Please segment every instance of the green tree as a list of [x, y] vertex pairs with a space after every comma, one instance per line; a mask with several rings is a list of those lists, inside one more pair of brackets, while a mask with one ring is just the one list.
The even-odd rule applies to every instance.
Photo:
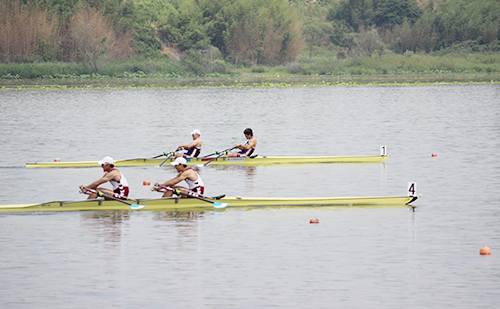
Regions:
[[421, 14], [421, 10], [416, 6], [416, 2], [413, 0], [379, 0], [375, 7], [374, 18], [374, 22], [377, 27], [393, 27], [391, 26], [402, 24], [405, 19], [408, 22], [413, 23], [419, 18]]
[[177, 45], [182, 50], [193, 49], [204, 49], [208, 47], [210, 43], [210, 37], [203, 22], [203, 14], [196, 2], [192, 0], [182, 1], [178, 7], [172, 5], [165, 11], [165, 15], [159, 16], [157, 23], [158, 31], [164, 39]]
[[348, 27], [353, 31], [357, 31], [360, 27], [367, 28], [371, 26], [374, 15], [373, 6], [373, 0], [341, 0], [338, 2], [334, 2], [330, 5], [328, 9], [327, 20], [332, 21], [342, 22]]
[[368, 30], [360, 29], [359, 36], [358, 34], [359, 44], [361, 49], [365, 55], [370, 56], [376, 51], [378, 51], [378, 55], [380, 56], [382, 52], [383, 52], [385, 48], [385, 44], [381, 42], [377, 29], [373, 28]]
[[438, 48], [444, 48], [460, 42], [473, 41], [477, 41], [475, 49], [478, 49], [478, 45], [486, 45], [499, 39], [500, 29], [500, 2], [493, 0], [470, 0], [468, 1], [443, 1], [438, 7], [435, 13], [435, 19], [434, 24], [439, 33], [439, 37]]
[[304, 18], [303, 16], [304, 23], [302, 29], [302, 35], [309, 50], [309, 57], [311, 60], [314, 47], [322, 47], [327, 46], [331, 42], [331, 38], [334, 32], [334, 28], [332, 24], [326, 20], [326, 16], [328, 12], [326, 7], [321, 5], [318, 3], [312, 3], [307, 5], [304, 11]]
[[224, 16], [227, 21], [227, 29], [224, 33], [224, 37], [226, 52], [235, 62], [248, 62], [253, 65], [260, 64], [276, 65], [294, 59], [301, 48], [303, 43], [301, 35], [301, 20], [296, 11], [289, 6], [285, 0], [239, 0], [223, 9]]

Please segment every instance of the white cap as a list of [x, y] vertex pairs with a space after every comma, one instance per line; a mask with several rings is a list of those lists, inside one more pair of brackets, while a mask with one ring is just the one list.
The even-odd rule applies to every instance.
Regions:
[[185, 158], [181, 157], [177, 157], [174, 161], [174, 162], [169, 163], [173, 166], [176, 166], [181, 164], [183, 165], [187, 165], [187, 162]]
[[191, 135], [198, 134], [201, 136], [201, 133], [199, 129], [196, 129], [192, 131], [191, 134]]
[[102, 159], [103, 160], [98, 161], [99, 166], [100, 165], [107, 164], [114, 164], [114, 161], [112, 157], [107, 156]]

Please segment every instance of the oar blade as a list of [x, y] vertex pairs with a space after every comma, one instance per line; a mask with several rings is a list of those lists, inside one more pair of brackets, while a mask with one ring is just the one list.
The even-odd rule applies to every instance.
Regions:
[[146, 205], [132, 204], [129, 207], [130, 209], [137, 210], [143, 209], [147, 207]]
[[232, 203], [223, 203], [219, 202], [215, 202], [211, 205], [215, 208], [224, 208], [230, 205]]

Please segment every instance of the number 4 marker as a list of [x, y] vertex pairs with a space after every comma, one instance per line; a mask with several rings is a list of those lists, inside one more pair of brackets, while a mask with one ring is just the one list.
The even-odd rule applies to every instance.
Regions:
[[415, 196], [417, 191], [417, 188], [416, 183], [412, 182], [409, 182], [408, 185], [408, 189], [407, 191], [409, 196]]

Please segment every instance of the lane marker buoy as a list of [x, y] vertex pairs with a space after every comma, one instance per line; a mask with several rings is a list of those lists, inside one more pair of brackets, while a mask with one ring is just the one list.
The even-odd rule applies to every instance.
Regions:
[[491, 255], [491, 251], [489, 247], [485, 246], [481, 248], [480, 251], [480, 255]]

